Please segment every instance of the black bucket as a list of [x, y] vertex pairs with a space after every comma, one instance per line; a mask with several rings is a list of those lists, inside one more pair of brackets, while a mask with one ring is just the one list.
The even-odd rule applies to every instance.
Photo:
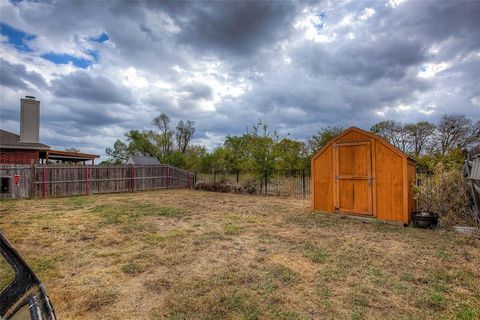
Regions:
[[432, 229], [438, 226], [438, 215], [434, 213], [430, 212], [429, 211], [429, 215], [422, 214], [418, 212], [413, 212], [412, 211], [411, 216], [413, 223], [413, 225], [418, 228], [430, 228]]

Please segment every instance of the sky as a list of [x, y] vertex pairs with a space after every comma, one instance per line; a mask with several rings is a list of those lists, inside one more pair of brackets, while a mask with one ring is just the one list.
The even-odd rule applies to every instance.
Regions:
[[2, 129], [19, 133], [19, 98], [29, 94], [41, 101], [41, 142], [61, 150], [72, 147], [105, 157], [104, 150], [131, 129], [155, 129], [151, 119], [163, 112], [170, 116], [174, 125], [181, 119], [195, 121], [196, 132], [193, 143], [206, 145], [210, 150], [221, 143], [227, 134], [240, 134], [261, 119], [283, 134], [302, 141], [324, 126], [356, 126], [367, 129], [376, 122], [391, 119], [403, 122], [436, 121], [444, 113], [461, 113], [474, 120], [480, 119], [480, 1], [264, 1], [193, 2], [125, 1], [0, 1], [0, 124]]

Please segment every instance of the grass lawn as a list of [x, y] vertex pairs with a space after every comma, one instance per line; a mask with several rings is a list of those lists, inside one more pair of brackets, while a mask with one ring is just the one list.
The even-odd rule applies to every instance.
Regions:
[[44, 283], [55, 307], [59, 319], [361, 319], [365, 318], [426, 319], [480, 319], [480, 239], [478, 235], [463, 235], [443, 230], [423, 230], [376, 223], [368, 223], [331, 214], [309, 213], [309, 200], [212, 193], [188, 190], [170, 190], [127, 194], [101, 195], [57, 199], [8, 201], [1, 201], [0, 228], [26, 259]]

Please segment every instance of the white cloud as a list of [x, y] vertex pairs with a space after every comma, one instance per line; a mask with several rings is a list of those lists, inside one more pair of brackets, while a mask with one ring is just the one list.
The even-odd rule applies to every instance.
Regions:
[[[1, 88], [1, 127], [13, 131], [18, 127], [19, 97], [31, 93], [41, 99], [42, 119], [42, 139], [56, 148], [78, 147], [82, 150], [101, 152], [130, 129], [153, 129], [151, 119], [160, 112], [170, 114], [173, 124], [180, 119], [195, 120], [197, 129], [195, 142], [213, 146], [221, 143], [226, 134], [241, 132], [260, 118], [285, 132], [293, 132], [296, 138], [305, 138], [322, 126], [333, 125], [370, 127], [374, 122], [385, 119], [404, 121], [434, 120], [443, 113], [461, 112], [473, 119], [480, 119], [480, 88], [474, 84], [479, 83], [480, 54], [474, 44], [479, 37], [478, 16], [480, 5], [474, 1], [451, 7], [445, 3], [395, 0], [384, 2], [335, 1], [298, 3], [237, 2], [227, 4], [214, 2], [139, 2], [136, 6], [122, 2], [21, 2], [17, 5], [1, 0], [2, 22], [38, 37], [29, 43], [36, 51], [23, 53], [5, 43], [7, 37], [1, 36], [0, 54], [3, 60], [25, 70], [26, 76], [33, 72], [42, 75], [46, 84], [41, 88], [31, 79], [22, 79], [18, 74]], [[99, 61], [86, 68], [87, 77], [74, 77], [79, 70], [72, 64], [55, 64], [40, 57], [42, 53], [51, 51], [92, 59], [87, 50], [98, 50]], [[114, 92], [126, 94], [122, 99], [90, 85], [103, 81]], [[104, 32], [111, 38], [103, 44], [88, 39]], [[58, 94], [61, 82], [68, 91]]]

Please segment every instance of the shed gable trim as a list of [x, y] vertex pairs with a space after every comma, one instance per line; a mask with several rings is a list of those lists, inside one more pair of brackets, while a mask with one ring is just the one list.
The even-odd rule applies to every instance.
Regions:
[[353, 131], [367, 136], [378, 141], [397, 154], [402, 157], [414, 161], [416, 164], [416, 161], [403, 152], [393, 145], [381, 137], [375, 134], [356, 127], [350, 127], [335, 137], [331, 140], [325, 145], [312, 157], [311, 161], [313, 161], [317, 158], [331, 145], [349, 133]]

